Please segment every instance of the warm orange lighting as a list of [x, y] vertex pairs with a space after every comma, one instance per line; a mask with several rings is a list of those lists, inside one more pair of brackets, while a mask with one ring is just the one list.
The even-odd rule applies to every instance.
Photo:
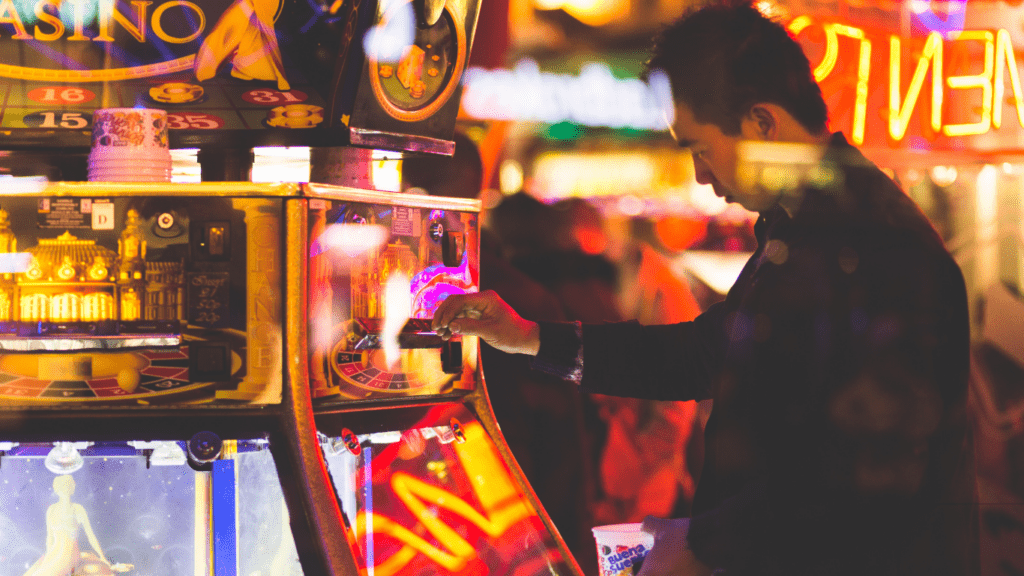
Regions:
[[[912, 60], [917, 60], [905, 92], [902, 75], [904, 37], [889, 35], [889, 78], [887, 131], [892, 142], [899, 142], [906, 137], [909, 125], [928, 75], [931, 74], [931, 96], [929, 124], [932, 132], [923, 136], [967, 137], [984, 134], [1003, 125], [1003, 108], [1008, 102], [1005, 76], [1007, 72], [1019, 123], [1024, 129], [1024, 98], [1011, 33], [1007, 29], [968, 30], [945, 36], [933, 30], [920, 44], [915, 39]], [[816, 23], [810, 16], [802, 15], [792, 19], [787, 30], [796, 37], [813, 26], [819, 26], [824, 39], [812, 41], [822, 45], [821, 59], [813, 69], [815, 79], [826, 89], [847, 90], [849, 85], [844, 76], [837, 78], [834, 72], [850, 59], [839, 39], [840, 35], [858, 40], [856, 93], [849, 135], [853, 144], [862, 145], [865, 140], [871, 71], [872, 41], [864, 29], [837, 23]], [[943, 118], [946, 90], [980, 90], [981, 106], [957, 106], [974, 110], [973, 122], [960, 122], [963, 118]], [[978, 72], [971, 74], [946, 76], [945, 62], [949, 49], [964, 55], [976, 53], [980, 49], [984, 56], [979, 58], [969, 56], [964, 59]]]
[[704, 237], [707, 231], [707, 224], [706, 220], [678, 217], [666, 217], [655, 222], [654, 227], [658, 239], [665, 248], [673, 252], [682, 252]]

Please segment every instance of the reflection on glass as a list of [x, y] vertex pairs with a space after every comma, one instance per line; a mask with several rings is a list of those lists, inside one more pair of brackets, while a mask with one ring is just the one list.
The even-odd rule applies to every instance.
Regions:
[[302, 576], [303, 572], [299, 560], [295, 541], [290, 529], [289, 516], [273, 459], [268, 450], [246, 451], [241, 447], [235, 459], [238, 485], [238, 508], [239, 526], [238, 537], [239, 575], [250, 576]]
[[[80, 504], [72, 502], [71, 498], [75, 490], [75, 480], [69, 475], [59, 475], [53, 479], [53, 490], [59, 500], [47, 508], [45, 519], [46, 525], [46, 550], [44, 555], [31, 566], [24, 576], [65, 576], [71, 574], [111, 574], [115, 572], [126, 572], [132, 569], [133, 565], [122, 563], [112, 564], [108, 561], [92, 528], [84, 507]], [[79, 553], [78, 534], [79, 526], [83, 530], [95, 554], [88, 552]]]
[[[235, 565], [238, 576], [301, 576], [302, 572], [276, 467], [266, 439], [230, 441], [236, 449], [216, 463], [214, 471], [196, 472], [184, 460], [181, 441], [139, 442], [41, 444], [0, 442], [0, 576], [194, 576]], [[70, 451], [77, 452], [78, 468], [73, 474], [55, 474], [47, 468], [50, 461], [66, 462]]]
[[159, 442], [150, 457], [150, 461], [151, 465], [176, 465], [178, 466], [186, 464], [187, 459], [183, 449], [175, 442]]

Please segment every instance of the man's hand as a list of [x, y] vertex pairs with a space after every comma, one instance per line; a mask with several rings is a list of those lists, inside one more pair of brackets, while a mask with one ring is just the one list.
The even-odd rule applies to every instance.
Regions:
[[642, 522], [642, 530], [654, 536], [654, 545], [645, 558], [638, 576], [710, 576], [713, 570], [696, 558], [688, 547], [687, 538], [690, 519], [663, 519], [648, 515]]
[[446, 341], [453, 334], [460, 334], [478, 336], [494, 348], [510, 353], [537, 355], [540, 346], [539, 327], [536, 323], [522, 318], [494, 292], [489, 290], [483, 292], [450, 296], [439, 305], [433, 317], [432, 328]]

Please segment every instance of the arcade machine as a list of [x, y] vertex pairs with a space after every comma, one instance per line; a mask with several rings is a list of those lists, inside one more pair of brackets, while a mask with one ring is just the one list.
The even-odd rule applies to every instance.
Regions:
[[[444, 343], [428, 330], [433, 309], [447, 294], [477, 290], [478, 202], [377, 192], [366, 174], [372, 154], [451, 153], [461, 74], [471, 46], [478, 4], [466, 1], [170, 1], [12, 5], [0, 20], [0, 83], [5, 95], [0, 123], [0, 169], [15, 175], [32, 174], [26, 163], [42, 163], [54, 182], [18, 177], [0, 181], [0, 576], [133, 575], [580, 574], [579, 569], [510, 454], [490, 411], [475, 339]], [[237, 180], [196, 184], [75, 182], [91, 140], [92, 110], [128, 106], [167, 109], [172, 148], [199, 148], [205, 180]], [[251, 184], [231, 171], [254, 145], [310, 145], [332, 178], [323, 184]]]

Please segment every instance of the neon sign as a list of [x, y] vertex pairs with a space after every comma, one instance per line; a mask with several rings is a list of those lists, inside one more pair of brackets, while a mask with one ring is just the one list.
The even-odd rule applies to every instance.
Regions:
[[[920, 101], [929, 100], [928, 125], [935, 135], [958, 137], [979, 135], [1002, 126], [1008, 78], [1019, 123], [1024, 128], [1024, 101], [1015, 54], [1009, 32], [1004, 29], [994, 30], [967, 30], [944, 37], [940, 32], [931, 31], [917, 51], [916, 62], [912, 67], [909, 84], [903, 89], [905, 40], [897, 35], [889, 35], [888, 76], [885, 111], [887, 136], [894, 142], [901, 142], [907, 135], [913, 113]], [[873, 41], [863, 29], [838, 23], [827, 23], [819, 25], [824, 33], [824, 52], [814, 70], [815, 79], [821, 84], [833, 78], [840, 62], [841, 38], [856, 40], [856, 73], [851, 132], [851, 140], [859, 145], [864, 143], [868, 119], [868, 102], [873, 63]], [[944, 114], [944, 103], [955, 95], [966, 98], [971, 95], [954, 91], [974, 91], [974, 97], [980, 96], [980, 105], [972, 108], [970, 122], [954, 121]], [[969, 63], [978, 70], [971, 74], [950, 74], [947, 61], [952, 50], [964, 54], [981, 53], [981, 66], [973, 58]], [[798, 37], [814, 23], [809, 16], [800, 16], [790, 22], [788, 29]], [[930, 75], [930, 82], [926, 90], [925, 83]]]
[[648, 84], [636, 78], [617, 79], [605, 63], [589, 63], [582, 68], [578, 76], [541, 72], [536, 62], [524, 58], [511, 70], [468, 69], [463, 79], [464, 90], [461, 103], [464, 112], [472, 118], [502, 120], [535, 121], [552, 124], [567, 121], [590, 126], [625, 127], [647, 130], [665, 130], [667, 126], [665, 115], [675, 112], [668, 80], [663, 74], [653, 73]]

